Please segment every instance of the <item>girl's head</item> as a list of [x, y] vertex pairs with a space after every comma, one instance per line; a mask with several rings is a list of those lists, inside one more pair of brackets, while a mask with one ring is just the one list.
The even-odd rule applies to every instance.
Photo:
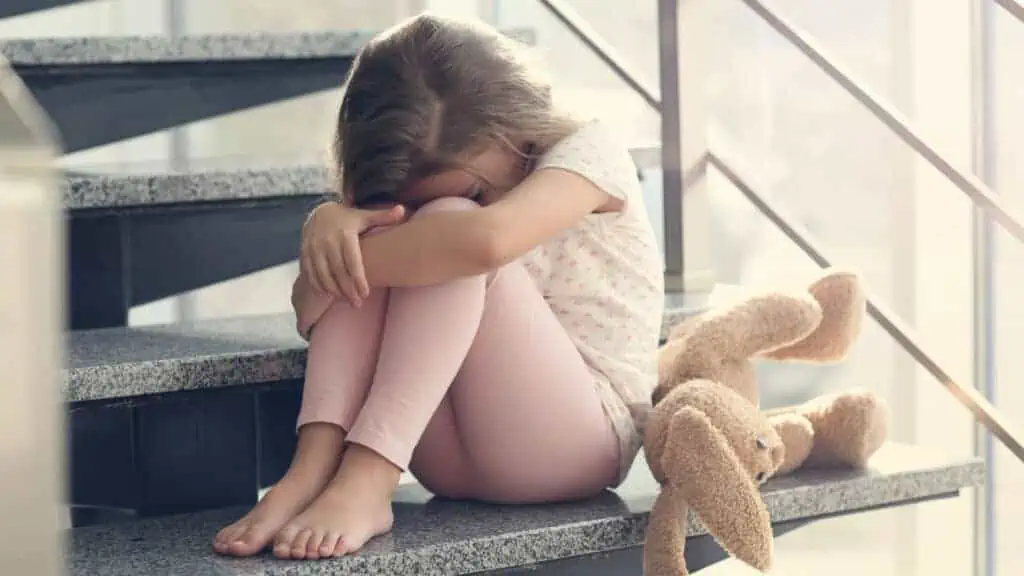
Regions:
[[541, 78], [517, 43], [482, 24], [423, 14], [408, 20], [372, 39], [356, 58], [346, 84], [338, 118], [334, 154], [344, 200], [349, 205], [395, 202], [415, 204], [440, 196], [488, 196], [516, 184], [523, 177], [529, 157], [544, 152], [575, 129], [574, 121], [554, 109], [550, 84]]

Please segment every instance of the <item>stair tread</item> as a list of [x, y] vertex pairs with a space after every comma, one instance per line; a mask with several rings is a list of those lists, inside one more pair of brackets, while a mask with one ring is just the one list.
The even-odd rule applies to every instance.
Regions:
[[69, 402], [130, 397], [179, 391], [262, 383], [302, 377], [306, 345], [297, 335], [293, 314], [273, 314], [200, 321], [188, 323], [128, 328], [112, 328], [71, 332], [68, 336], [64, 399]]
[[182, 62], [198, 62], [210, 60], [237, 60], [351, 57], [373, 36], [373, 30], [339, 30], [329, 31], [286, 33], [212, 34], [175, 37], [157, 35], [145, 36], [90, 36], [59, 38], [25, 38], [0, 41], [0, 52], [15, 66], [48, 66]]
[[167, 204], [238, 201], [297, 196], [321, 197], [331, 192], [332, 186], [327, 169], [322, 165], [310, 163], [301, 165], [206, 170], [180, 173], [168, 172], [138, 173], [134, 174], [89, 172], [79, 170], [67, 172], [63, 201], [64, 208], [70, 210], [137, 207]]
[[[302, 563], [278, 561], [268, 556], [245, 559], [225, 559], [212, 554], [209, 543], [216, 530], [244, 512], [234, 509], [70, 530], [69, 575], [105, 574], [109, 576], [149, 574], [203, 576], [208, 575], [255, 576], [285, 574], [295, 575], [335, 573], [384, 574], [475, 573], [642, 545], [647, 515], [658, 487], [640, 459], [627, 479], [617, 490], [583, 502], [547, 506], [505, 507], [451, 501], [430, 501], [430, 495], [417, 485], [403, 487], [395, 506], [396, 524], [394, 532], [371, 542], [360, 555], [336, 560]], [[986, 469], [980, 460], [954, 458], [920, 447], [889, 443], [874, 457], [866, 470], [808, 470], [767, 482], [761, 489], [773, 522], [808, 520], [956, 495], [960, 489], [983, 483]], [[692, 537], [705, 532], [692, 515], [686, 531]]]
[[[255, 160], [248, 158], [209, 158], [190, 160], [191, 168], [187, 171], [160, 169], [148, 164], [127, 167], [105, 168], [101, 166], [70, 169], [65, 172], [66, 184], [63, 191], [63, 207], [69, 210], [110, 209], [185, 203], [238, 201], [297, 196], [321, 197], [333, 191], [333, 183], [324, 161], [304, 158]], [[649, 167], [657, 163], [660, 147], [655, 145], [631, 147], [631, 152], [638, 165]]]
[[[92, 36], [57, 38], [42, 37], [0, 40], [0, 53], [16, 67], [37, 66], [113, 65], [221, 61], [282, 60], [330, 58], [351, 58], [378, 31], [363, 29], [293, 32], [265, 32], [192, 35], [173, 37], [160, 35], [142, 36]], [[505, 31], [511, 36], [526, 42], [532, 41], [532, 36], [528, 30], [517, 29]]]

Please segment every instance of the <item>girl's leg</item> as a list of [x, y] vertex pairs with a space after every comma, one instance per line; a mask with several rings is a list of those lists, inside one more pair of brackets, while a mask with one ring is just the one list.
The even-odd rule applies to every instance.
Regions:
[[451, 498], [467, 498], [502, 503], [536, 503], [576, 499], [594, 495], [615, 482], [619, 465], [619, 441], [602, 407], [592, 376], [576, 348], [521, 265], [504, 267], [489, 289], [480, 328], [460, 372], [414, 453], [411, 469], [423, 485], [436, 494]]
[[[336, 475], [316, 501], [276, 536], [274, 554], [286, 558], [316, 558], [354, 551], [371, 537], [391, 528], [390, 498], [401, 470], [407, 466], [419, 442], [414, 468], [426, 485], [444, 494], [514, 501], [534, 501], [580, 497], [592, 494], [614, 481], [618, 460], [617, 442], [604, 415], [588, 369], [525, 271], [513, 264], [491, 278], [481, 275], [430, 287], [391, 290], [377, 368], [370, 391], [348, 437], [349, 446]], [[473, 204], [460, 198], [432, 202], [426, 209], [468, 209]], [[500, 477], [515, 467], [514, 480]], [[459, 485], [462, 474], [473, 481]]]
[[365, 301], [361, 309], [354, 309], [342, 300], [335, 301], [320, 318], [311, 337], [299, 424], [297, 448], [290, 467], [286, 474], [244, 518], [222, 530], [214, 539], [214, 548], [220, 553], [238, 556], [247, 556], [259, 553], [282, 527], [304, 509], [320, 493], [337, 470], [341, 457], [346, 430], [350, 429], [371, 381], [376, 362], [386, 307], [386, 291], [378, 291]]

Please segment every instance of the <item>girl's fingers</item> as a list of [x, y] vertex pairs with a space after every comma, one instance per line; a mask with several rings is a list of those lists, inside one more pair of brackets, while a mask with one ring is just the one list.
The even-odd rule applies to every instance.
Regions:
[[325, 293], [337, 295], [341, 294], [340, 288], [335, 281], [328, 258], [322, 251], [318, 251], [313, 256], [316, 272], [320, 283], [323, 287]]
[[332, 277], [340, 290], [340, 294], [345, 296], [353, 306], [358, 307], [361, 303], [358, 290], [351, 276], [349, 269], [350, 266], [346, 256], [343, 252], [343, 244], [344, 240], [332, 240], [328, 248], [328, 255], [331, 267]]
[[353, 280], [359, 295], [363, 298], [369, 297], [369, 288], [368, 283], [365, 277], [365, 271], [362, 259], [358, 235], [351, 235], [346, 237], [342, 244], [342, 248], [346, 265], [349, 275]]
[[349, 302], [354, 308], [359, 308], [362, 304], [362, 299], [359, 295], [355, 284], [347, 277], [346, 281], [341, 284], [341, 293]]
[[333, 281], [340, 288], [346, 280], [347, 274], [347, 265], [338, 241], [332, 239], [324, 245], [324, 250], [330, 269]]
[[312, 257], [307, 249], [303, 249], [301, 255], [300, 262], [301, 272], [307, 280], [314, 291], [321, 294], [327, 293], [319, 280], [317, 270]]

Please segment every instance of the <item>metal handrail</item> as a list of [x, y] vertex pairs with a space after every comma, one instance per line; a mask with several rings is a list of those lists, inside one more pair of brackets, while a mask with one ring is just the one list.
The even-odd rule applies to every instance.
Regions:
[[[867, 313], [922, 366], [933, 376], [993, 434], [1020, 460], [1024, 462], [1024, 446], [1021, 441], [1022, 436], [1011, 430], [1011, 426], [1004, 415], [974, 388], [961, 385], [925, 351], [923, 346], [912, 334], [912, 330], [899, 320], [896, 314], [888, 310], [875, 299], [869, 296], [867, 300]], [[831, 266], [831, 262], [801, 228], [764, 197], [758, 194], [747, 181], [722, 159], [711, 152], [708, 156], [709, 164], [716, 169], [740, 191], [755, 207], [822, 268]]]
[[[935, 147], [929, 144], [903, 115], [874, 95], [848, 72], [841, 69], [809, 36], [760, 0], [740, 0], [798, 49], [866, 108], [904, 142], [912, 148], [969, 197], [974, 204], [981, 207], [1008, 232], [1019, 241], [1024, 243], [1024, 224], [1013, 215], [984, 183], [968, 171], [961, 170], [936, 151]], [[582, 42], [656, 111], [662, 112], [660, 98], [617, 54], [612, 46], [605, 40], [574, 10], [562, 0], [537, 0], [556, 17]], [[1015, 0], [995, 0], [999, 5], [1024, 23], [1024, 6]]]
[[1005, 9], [1010, 14], [1023, 23], [1024, 23], [1024, 5], [1014, 0], [995, 0], [996, 4]]
[[746, 5], [864, 106], [904, 142], [912, 148], [969, 197], [974, 204], [981, 207], [1009, 233], [1024, 244], [1024, 223], [1015, 218], [987, 186], [971, 173], [958, 168], [936, 151], [897, 110], [872, 94], [848, 72], [843, 70], [817, 46], [809, 36], [760, 0], [740, 0]]
[[632, 70], [617, 53], [610, 43], [606, 41], [569, 4], [561, 0], [537, 0], [567, 28], [576, 38], [582, 42], [599, 58], [608, 65], [619, 78], [633, 89], [656, 112], [662, 112], [661, 102], [656, 90], [648, 86], [641, 78], [639, 74]]
[[[875, 96], [849, 73], [836, 64], [809, 36], [761, 0], [740, 0], [864, 106], [904, 142], [912, 148], [970, 198], [973, 203], [982, 208], [1009, 233], [1024, 244], [1024, 224], [1014, 216], [985, 184], [971, 173], [960, 169], [936, 151], [901, 113]], [[662, 112], [660, 98], [617, 54], [612, 46], [605, 40], [574, 10], [562, 0], [537, 0], [555, 16], [620, 78], [648, 103], [655, 111]], [[995, 0], [998, 4], [1024, 23], [1024, 6], [1015, 0]]]

